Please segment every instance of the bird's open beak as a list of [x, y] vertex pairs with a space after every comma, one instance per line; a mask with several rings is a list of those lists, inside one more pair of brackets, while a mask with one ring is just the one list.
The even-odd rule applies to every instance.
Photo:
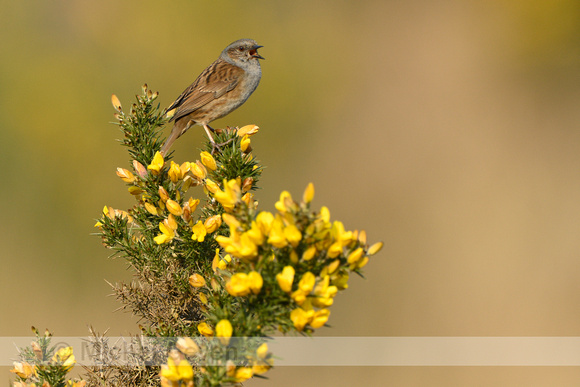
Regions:
[[255, 45], [257, 46], [252, 47], [249, 52], [251, 56], [251, 57], [261, 59], [265, 59], [265, 58], [258, 54], [257, 50], [264, 46]]

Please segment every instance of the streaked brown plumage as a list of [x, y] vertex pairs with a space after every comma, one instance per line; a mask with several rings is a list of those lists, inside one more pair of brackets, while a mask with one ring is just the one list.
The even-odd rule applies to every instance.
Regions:
[[175, 140], [188, 130], [192, 125], [199, 125], [203, 126], [211, 142], [216, 145], [211, 134], [209, 123], [228, 114], [244, 103], [256, 88], [261, 78], [261, 71], [259, 59], [265, 59], [258, 54], [257, 49], [261, 47], [252, 39], [241, 39], [231, 44], [223, 50], [219, 58], [202, 72], [197, 78], [172, 104], [168, 109], [168, 115], [172, 115], [171, 120], [175, 122], [174, 126], [169, 136], [161, 149], [161, 153], [165, 155]]

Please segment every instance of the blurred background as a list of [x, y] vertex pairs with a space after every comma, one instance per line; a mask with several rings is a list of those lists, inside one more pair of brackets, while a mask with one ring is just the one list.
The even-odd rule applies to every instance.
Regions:
[[[263, 77], [259, 88], [242, 108], [214, 123], [215, 127], [256, 124], [262, 129], [252, 140], [255, 155], [267, 166], [257, 194], [261, 208], [270, 210], [284, 188], [298, 197], [310, 180], [316, 187], [315, 207], [329, 206], [332, 218], [342, 220], [348, 229], [366, 229], [370, 241], [384, 240], [386, 246], [366, 267], [366, 279], [352, 278], [349, 290], [336, 298], [329, 324], [315, 334], [322, 336], [580, 336], [580, 2], [575, 0], [401, 1], [233, 1], [64, 1], [36, 2], [0, 0], [0, 99], [1, 227], [0, 336], [30, 336], [30, 325], [50, 329], [56, 336], [86, 336], [88, 324], [113, 336], [138, 332], [136, 319], [117, 309], [107, 283], [132, 278], [123, 260], [111, 260], [92, 229], [104, 204], [127, 209], [134, 203], [114, 169], [128, 166], [128, 156], [116, 140], [122, 135], [113, 122], [110, 94], [117, 94], [125, 106], [129, 106], [143, 83], [160, 92], [160, 106], [168, 106], [231, 41], [250, 36], [264, 46]], [[250, 381], [247, 386], [507, 386], [580, 385], [579, 367], [278, 367], [267, 374], [269, 381]], [[176, 159], [196, 159], [204, 131], [197, 126], [176, 142]], [[9, 380], [8, 367], [2, 368], [3, 379]]]

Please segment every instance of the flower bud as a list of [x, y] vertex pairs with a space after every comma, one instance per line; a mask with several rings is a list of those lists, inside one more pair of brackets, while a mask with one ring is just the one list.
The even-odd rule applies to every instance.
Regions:
[[176, 201], [169, 199], [168, 199], [166, 203], [166, 207], [168, 211], [172, 214], [176, 216], [180, 216], [183, 214], [183, 210], [180, 205]]
[[246, 192], [252, 189], [253, 183], [254, 183], [254, 179], [251, 177], [246, 177], [248, 178], [244, 179], [242, 186], [242, 191]]
[[190, 170], [193, 175], [199, 180], [204, 180], [207, 176], [207, 171], [203, 164], [197, 162], [195, 163], [190, 163]]
[[161, 200], [164, 202], [165, 202], [169, 199], [169, 195], [165, 188], [163, 186], [159, 186], [158, 192]]
[[136, 172], [141, 178], [145, 178], [147, 175], [147, 170], [139, 161], [135, 160], [133, 160], [133, 165], [134, 169]]
[[213, 171], [215, 171], [217, 168], [216, 162], [212, 155], [209, 152], [205, 151], [200, 154], [202, 164], [207, 168]]
[[379, 252], [382, 248], [384, 244], [382, 243], [384, 242], [378, 242], [369, 247], [369, 248], [367, 252], [368, 255], [373, 255]]
[[212, 233], [216, 230], [221, 226], [222, 220], [220, 215], [215, 215], [206, 219], [204, 223], [207, 233]]
[[122, 112], [122, 107], [120, 101], [116, 95], [114, 94], [112, 94], [111, 99], [112, 104], [116, 111], [117, 110], [118, 112]]
[[132, 183], [134, 182], [136, 178], [135, 177], [129, 170], [122, 168], [117, 168], [117, 172], [116, 173], [124, 182], [128, 183]]
[[250, 146], [251, 141], [248, 135], [244, 135], [242, 139], [240, 145], [242, 152], [247, 153], [248, 153], [251, 151]]
[[315, 192], [314, 187], [315, 186], [311, 183], [309, 183], [303, 194], [303, 199], [304, 203], [309, 203], [313, 200]]
[[[192, 356], [199, 352], [200, 348], [199, 347], [191, 338], [187, 337], [182, 337], [177, 340], [176, 345], [177, 349], [178, 349], [184, 354], [187, 356]], [[202, 294], [204, 293], [199, 293]]]
[[253, 135], [257, 133], [259, 129], [260, 128], [256, 125], [250, 124], [252, 125], [246, 125], [239, 129], [238, 128], [237, 134], [239, 137], [243, 137], [247, 135], [249, 136]]
[[205, 286], [206, 282], [204, 278], [200, 275], [198, 274], [194, 274], [189, 277], [189, 282], [192, 287], [199, 288]]

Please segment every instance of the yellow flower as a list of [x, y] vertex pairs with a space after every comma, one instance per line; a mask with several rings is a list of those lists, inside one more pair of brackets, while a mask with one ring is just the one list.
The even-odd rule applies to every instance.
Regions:
[[303, 197], [303, 202], [308, 204], [309, 203], [313, 200], [315, 192], [314, 187], [315, 186], [311, 183], [309, 183], [304, 192]]
[[200, 333], [201, 334], [206, 337], [210, 337], [214, 335], [214, 331], [213, 330], [207, 323], [203, 322], [199, 324], [198, 324], [197, 328]]
[[291, 291], [294, 278], [295, 272], [294, 268], [291, 266], [286, 266], [281, 273], [276, 274], [276, 279], [280, 287], [284, 292], [288, 293]]
[[292, 299], [299, 305], [302, 305], [306, 300], [306, 298], [314, 288], [315, 281], [315, 277], [313, 273], [307, 271], [302, 277], [298, 284], [298, 289], [291, 294]]
[[251, 227], [246, 233], [251, 240], [258, 246], [263, 244], [264, 240], [264, 236], [261, 231], [256, 221], [252, 221], [251, 226]]
[[332, 282], [338, 289], [343, 290], [348, 288], [349, 273], [344, 273], [344, 274], [336, 276], [336, 277], [333, 276]]
[[190, 198], [187, 203], [190, 213], [193, 213], [196, 209], [200, 202], [200, 201], [201, 200], [197, 199]]
[[183, 210], [179, 204], [175, 201], [171, 199], [168, 199], [166, 203], [166, 207], [168, 211], [172, 214], [176, 216], [180, 216], [183, 214]]
[[213, 194], [214, 193], [219, 190], [220, 190], [219, 186], [213, 181], [210, 179], [205, 179], [204, 183], [207, 190], [208, 191]]
[[[159, 245], [169, 242], [175, 237], [175, 232], [174, 234], [173, 230], [169, 230], [167, 234], [163, 232], [152, 239]], [[163, 223], [159, 223], [159, 228], [160, 228]]]
[[304, 252], [302, 256], [302, 259], [306, 261], [308, 261], [314, 258], [317, 252], [317, 250], [315, 246], [309, 246]]
[[359, 269], [365, 266], [369, 262], [369, 258], [370, 257], [366, 256], [360, 260], [356, 263], [356, 268]]
[[335, 258], [340, 255], [343, 251], [343, 247], [341, 242], [339, 241], [337, 241], [330, 246], [327, 251], [327, 256], [330, 258]]
[[187, 161], [183, 163], [178, 167], [180, 168], [181, 176], [184, 178], [186, 175], [190, 170], [190, 162], [187, 162]]
[[383, 246], [383, 242], [378, 242], [369, 247], [369, 248], [367, 252], [368, 255], [373, 255], [377, 253], [381, 250]]
[[190, 170], [193, 175], [199, 180], [202, 180], [206, 179], [207, 175], [207, 171], [203, 164], [202, 164], [198, 162], [194, 163], [190, 163]]
[[224, 190], [219, 189], [212, 193], [214, 197], [226, 210], [231, 210], [239, 199], [241, 191], [239, 183], [234, 179], [228, 181], [224, 181]]
[[307, 294], [308, 294], [313, 290], [316, 278], [315, 278], [314, 274], [310, 272], [306, 272], [302, 277], [299, 282], [298, 284], [298, 288], [303, 292]]
[[347, 260], [347, 261], [349, 264], [353, 264], [359, 261], [361, 258], [364, 252], [362, 248], [360, 247], [359, 247], [348, 255]]
[[299, 305], [302, 305], [306, 300], [307, 294], [306, 294], [299, 289], [298, 289], [291, 294], [291, 298]]
[[192, 239], [197, 241], [198, 242], [203, 242], [207, 233], [207, 231], [204, 225], [201, 221], [198, 221], [192, 228]]
[[184, 354], [187, 356], [192, 356], [199, 352], [200, 348], [199, 347], [191, 338], [187, 337], [182, 337], [177, 340], [176, 345], [177, 349], [178, 349]]
[[335, 272], [338, 268], [340, 264], [340, 260], [338, 259], [329, 264], [327, 268], [328, 268], [327, 270], [328, 274], [331, 274]]
[[69, 369], [73, 367], [76, 362], [75, 358], [73, 354], [73, 347], [65, 347], [58, 350], [53, 356], [52, 360], [62, 365], [65, 369]]
[[134, 182], [136, 178], [135, 177], [131, 172], [126, 169], [122, 168], [117, 168], [117, 172], [116, 173], [124, 182], [128, 183], [132, 183]]
[[242, 139], [240, 145], [242, 152], [246, 152], [250, 145], [251, 141], [248, 135], [244, 135]]
[[155, 215], [159, 215], [157, 208], [152, 204], [148, 202], [145, 202], [144, 204], [145, 208], [150, 214]]
[[206, 285], [206, 281], [205, 281], [204, 277], [196, 273], [189, 277], [189, 282], [192, 287], [198, 288], [202, 287]]
[[207, 151], [203, 151], [200, 155], [202, 164], [207, 168], [213, 171], [215, 171], [217, 168], [216, 162], [212, 155], [208, 152]]
[[243, 233], [240, 238], [238, 250], [238, 257], [243, 260], [250, 261], [257, 257], [258, 253], [258, 247], [252, 240], [247, 233]]
[[287, 246], [288, 242], [286, 239], [283, 229], [283, 223], [280, 217], [278, 215], [273, 222], [270, 230], [267, 242], [275, 247], [282, 248]]
[[206, 295], [202, 292], [201, 291], [198, 295], [198, 298], [202, 304], [206, 305], [208, 304], [208, 300]]
[[261, 359], [265, 359], [267, 357], [268, 353], [268, 347], [267, 343], [263, 343], [257, 348], [256, 352], [257, 358]]
[[314, 306], [321, 307], [328, 307], [333, 304], [333, 300], [338, 291], [337, 286], [329, 286], [329, 276], [327, 275], [318, 283], [314, 289], [314, 293], [317, 297], [312, 298], [311, 301]]
[[287, 191], [283, 191], [280, 195], [279, 201], [275, 202], [275, 207], [278, 211], [282, 213], [288, 211], [289, 207], [293, 204], [291, 194]]
[[253, 376], [253, 372], [251, 367], [241, 367], [236, 369], [235, 376], [236, 382], [241, 382], [245, 381], [249, 379]]
[[271, 367], [269, 364], [257, 364], [255, 363], [252, 367], [253, 374], [255, 375], [259, 375], [264, 373], [268, 371]]
[[161, 377], [173, 382], [176, 382], [181, 380], [185, 381], [189, 381], [193, 379], [194, 373], [193, 368], [189, 362], [184, 359], [180, 361], [178, 365], [176, 365], [174, 360], [168, 356], [167, 365], [162, 365], [160, 373]]
[[219, 252], [219, 248], [216, 248], [216, 253], [213, 260], [212, 264], [212, 268], [215, 274], [216, 271], [217, 273], [217, 269], [224, 270], [226, 269], [228, 263], [231, 262], [231, 257], [228, 253], [222, 258], [220, 257]]
[[238, 129], [237, 134], [239, 137], [243, 137], [247, 135], [250, 136], [256, 134], [260, 128], [256, 125], [250, 124], [251, 125], [246, 125], [241, 128]]
[[328, 223], [330, 220], [330, 213], [327, 207], [325, 206], [323, 206], [320, 211], [320, 217], [323, 222]]
[[170, 166], [170, 168], [168, 172], [168, 175], [170, 179], [173, 183], [176, 183], [183, 178], [183, 174], [182, 174], [180, 166], [173, 161], [171, 161]]
[[352, 241], [353, 237], [353, 233], [350, 231], [345, 231], [343, 224], [339, 221], [334, 221], [333, 224], [331, 232], [335, 241], [337, 241], [341, 242], [344, 247], [347, 244]]
[[268, 235], [270, 232], [272, 225], [274, 221], [274, 217], [272, 213], [266, 211], [262, 211], [257, 215], [256, 220], [256, 222], [261, 231], [264, 235]]
[[236, 273], [229, 279], [225, 286], [228, 293], [233, 296], [238, 296], [242, 297], [247, 295], [251, 292], [249, 276], [245, 273]]
[[147, 167], [147, 169], [152, 171], [155, 175], [159, 174], [164, 165], [164, 161], [163, 157], [160, 152], [156, 152], [152, 161]]
[[155, 237], [154, 239], [157, 244], [161, 244], [166, 243], [172, 240], [175, 236], [175, 232], [174, 232], [177, 228], [177, 224], [173, 216], [170, 213], [169, 217], [162, 222], [159, 223], [159, 228], [162, 233]]
[[164, 220], [164, 225], [173, 230], [176, 230], [177, 228], [177, 223], [173, 215], [171, 214], [170, 214], [167, 219]]
[[302, 238], [302, 236], [300, 232], [296, 226], [292, 224], [290, 224], [284, 228], [284, 235], [286, 240], [294, 247], [296, 247], [299, 243]]
[[289, 256], [291, 263], [296, 264], [299, 262], [299, 258], [298, 255], [295, 250], [293, 250], [290, 252], [290, 256]]
[[33, 375], [34, 373], [34, 366], [26, 362], [14, 362], [13, 364], [14, 368], [9, 371], [13, 373], [14, 373], [18, 376], [23, 379], [27, 379]]
[[217, 323], [216, 328], [216, 335], [219, 339], [223, 345], [228, 345], [233, 332], [233, 328], [229, 320], [225, 319], [222, 319]]
[[218, 229], [221, 225], [222, 221], [222, 219], [220, 215], [215, 215], [210, 217], [205, 220], [204, 225], [208, 234], [212, 233]]
[[222, 219], [230, 228], [234, 228], [235, 229], [241, 227], [241, 225], [239, 221], [233, 215], [225, 213], [222, 214]]
[[290, 316], [291, 321], [293, 322], [294, 326], [298, 331], [302, 331], [305, 327], [311, 320], [314, 315], [314, 310], [309, 310], [307, 311], [299, 307], [291, 311]]
[[313, 315], [312, 319], [309, 324], [311, 326], [316, 329], [322, 327], [328, 320], [330, 313], [331, 312], [327, 309], [321, 309], [317, 311]]
[[250, 289], [254, 294], [258, 294], [260, 291], [263, 285], [263, 279], [260, 273], [259, 273], [255, 271], [251, 271], [248, 275], [248, 280]]

